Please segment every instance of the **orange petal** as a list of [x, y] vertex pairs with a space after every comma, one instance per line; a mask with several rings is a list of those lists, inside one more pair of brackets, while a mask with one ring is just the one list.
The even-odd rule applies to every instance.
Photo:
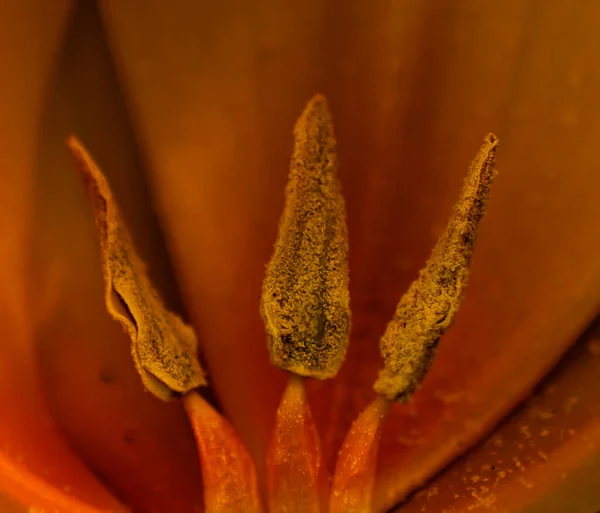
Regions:
[[162, 261], [163, 254], [156, 251], [163, 243], [156, 226], [148, 193], [143, 181], [143, 168], [128, 123], [93, 2], [82, 2], [74, 14], [55, 88], [50, 92], [44, 122], [36, 223], [36, 267], [40, 283], [52, 283], [53, 301], [37, 334], [37, 347], [45, 391], [53, 414], [71, 444], [85, 462], [120, 497], [137, 511], [187, 513], [202, 508], [201, 476], [192, 432], [180, 401], [163, 404], [144, 390], [131, 360], [129, 340], [119, 325], [108, 316], [104, 302], [98, 242], [91, 211], [78, 175], [64, 142], [69, 133], [77, 133], [83, 138], [110, 181], [138, 250], [148, 265], [154, 284], [174, 283]]
[[[3, 355], [0, 365], [0, 416], [3, 420], [0, 426], [0, 488], [24, 505], [54, 511], [80, 511], [86, 513], [94, 513], [102, 511], [125, 512], [126, 508], [119, 503], [84, 465], [63, 438], [62, 434], [49, 415], [42, 395], [38, 376], [34, 374], [35, 364], [26, 353], [33, 351], [31, 339], [25, 339], [4, 327], [2, 331]], [[9, 326], [14, 319], [1, 316], [2, 326]]]
[[225, 418], [216, 411], [196, 392], [190, 392], [184, 396], [184, 403], [195, 433], [202, 470], [202, 476], [204, 488], [204, 503], [206, 513], [260, 513], [262, 510], [258, 488], [258, 482], [255, 467], [247, 451], [233, 428]]
[[4, 513], [28, 513], [28, 509], [21, 505], [15, 502], [10, 498], [3, 494], [0, 494], [0, 510]]
[[406, 513], [450, 511], [486, 512], [490, 511], [540, 513], [584, 513], [600, 511], [600, 489], [598, 485], [600, 473], [600, 393], [600, 324], [596, 323], [595, 329], [582, 338], [529, 400], [496, 429], [490, 438], [436, 478], [406, 504], [397, 510]]
[[377, 461], [383, 425], [387, 416], [391, 403], [384, 398], [378, 397], [365, 409], [353, 423], [345, 439], [338, 457], [331, 493], [329, 513], [359, 513], [371, 511], [375, 482]]
[[273, 435], [267, 455], [267, 482], [269, 511], [273, 513], [316, 513], [326, 510], [327, 496], [327, 475], [322, 458], [319, 435], [314, 424], [306, 396], [303, 379], [297, 376], [291, 376], [277, 411]]
[[0, 302], [0, 430], [0, 488], [24, 505], [49, 511], [79, 511], [88, 513], [104, 511], [121, 512], [126, 510], [84, 465], [66, 442], [49, 413], [39, 378], [33, 336], [40, 311], [35, 305], [46, 292], [45, 287], [31, 276], [29, 261], [33, 222], [35, 162], [38, 150], [38, 133], [43, 102], [69, 10], [69, 2], [61, 1], [50, 4], [24, 1], [3, 3], [0, 18], [0, 74], [4, 78], [0, 85], [0, 109], [3, 121], [0, 131], [0, 170], [3, 186], [0, 190], [0, 286], [3, 292]]

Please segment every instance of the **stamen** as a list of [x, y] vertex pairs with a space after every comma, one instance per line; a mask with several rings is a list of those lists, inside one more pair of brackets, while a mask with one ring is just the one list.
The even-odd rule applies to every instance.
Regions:
[[108, 311], [114, 319], [120, 322], [131, 339], [131, 351], [134, 362], [145, 387], [160, 399], [168, 400], [174, 392], [184, 393], [206, 383], [204, 374], [197, 359], [197, 341], [193, 329], [172, 312], [168, 311], [146, 274], [145, 266], [137, 254], [107, 181], [86, 150], [76, 138], [70, 137], [67, 144], [74, 157], [93, 205], [100, 240], [101, 260], [105, 285], [105, 300]]
[[373, 389], [390, 400], [407, 401], [420, 383], [433, 362], [436, 349], [440, 338], [449, 328], [460, 305], [467, 282], [477, 227], [485, 212], [491, 183], [495, 175], [495, 159], [497, 138], [491, 133], [486, 138], [466, 177], [461, 197], [455, 207], [446, 229], [438, 241], [426, 266], [399, 302], [393, 320], [389, 323], [380, 343], [380, 348], [385, 364]]
[[297, 376], [291, 376], [276, 415], [276, 424], [267, 456], [267, 472], [269, 513], [318, 513], [326, 510], [328, 488], [326, 471], [323, 465], [319, 435], [314, 424], [306, 396], [303, 379]]
[[266, 272], [261, 301], [261, 313], [265, 321], [271, 362], [278, 367], [299, 375], [322, 379], [333, 377], [338, 371], [347, 348], [350, 319], [347, 258], [348, 246], [345, 207], [336, 172], [335, 142], [331, 119], [325, 98], [317, 94], [309, 103], [297, 122], [294, 131], [294, 150], [286, 193], [286, 202], [273, 255]]
[[201, 466], [204, 489], [204, 501], [205, 513], [262, 513], [256, 470], [251, 458], [230, 423], [216, 411], [196, 392], [190, 392], [184, 396], [183, 402], [195, 434]]
[[366, 513], [372, 511], [372, 499], [375, 482], [378, 450], [383, 426], [391, 405], [389, 401], [379, 395], [359, 416], [353, 423], [345, 439], [337, 460], [330, 500], [329, 513]]

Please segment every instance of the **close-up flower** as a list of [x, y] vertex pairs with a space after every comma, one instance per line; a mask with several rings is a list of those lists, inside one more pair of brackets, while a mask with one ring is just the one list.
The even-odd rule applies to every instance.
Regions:
[[599, 513], [600, 504], [600, 155], [595, 146], [600, 134], [600, 5], [586, 0], [544, 2], [537, 0], [426, 2], [422, 0], [188, 1], [5, 0], [0, 11], [2, 155], [0, 202], [0, 513], [388, 512]]

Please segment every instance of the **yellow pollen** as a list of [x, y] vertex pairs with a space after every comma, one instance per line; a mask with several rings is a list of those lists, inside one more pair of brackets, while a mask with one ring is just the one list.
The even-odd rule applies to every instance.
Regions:
[[137, 254], [107, 181], [86, 150], [75, 138], [69, 138], [67, 144], [73, 155], [93, 206], [100, 243], [101, 260], [105, 286], [105, 302], [110, 315], [120, 323], [131, 338], [131, 351], [134, 362], [145, 387], [161, 400], [168, 400], [174, 392], [183, 393], [206, 384], [204, 374], [197, 359], [197, 341], [193, 328], [186, 324], [174, 313], [167, 310], [146, 274], [145, 266]]
[[317, 94], [309, 103], [296, 124], [294, 132], [294, 150], [286, 193], [286, 202], [272, 259], [268, 265], [264, 282], [260, 308], [266, 327], [270, 357], [273, 365], [299, 375], [323, 379], [333, 377], [339, 370], [347, 347], [350, 322], [347, 255], [348, 247], [345, 206], [337, 176], [337, 164], [332, 123], [325, 98]]
[[446, 228], [434, 248], [429, 261], [398, 304], [395, 314], [380, 342], [380, 348], [385, 364], [374, 387], [375, 391], [389, 399], [406, 402], [421, 382], [432, 364], [440, 337], [448, 330], [460, 306], [468, 279], [477, 228], [485, 212], [489, 195], [491, 183], [496, 174], [495, 161], [497, 138], [491, 133], [486, 138], [467, 175], [462, 192]]

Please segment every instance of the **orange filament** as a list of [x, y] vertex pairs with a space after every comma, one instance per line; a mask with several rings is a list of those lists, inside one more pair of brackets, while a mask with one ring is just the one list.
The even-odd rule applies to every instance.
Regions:
[[337, 461], [330, 499], [330, 508], [329, 513], [364, 513], [372, 511], [371, 503], [374, 487], [378, 449], [384, 422], [392, 403], [379, 395], [359, 416], [353, 423], [345, 439]]
[[262, 509], [255, 466], [244, 446], [229, 422], [209, 405], [197, 392], [190, 392], [184, 396], [184, 405], [194, 431], [200, 457], [204, 491], [205, 513], [261, 513]]
[[270, 513], [317, 513], [326, 511], [327, 495], [327, 476], [323, 464], [321, 452], [320, 439], [307, 401], [303, 379], [292, 374], [277, 411], [275, 426], [266, 460], [267, 472], [268, 500]]

